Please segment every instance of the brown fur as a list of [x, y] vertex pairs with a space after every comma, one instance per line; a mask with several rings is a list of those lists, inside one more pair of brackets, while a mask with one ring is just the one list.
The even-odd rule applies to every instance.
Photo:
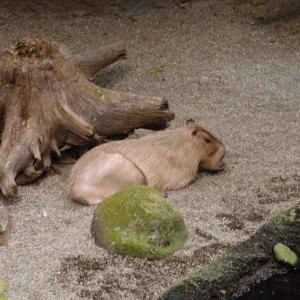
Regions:
[[118, 141], [107, 143], [94, 148], [81, 157], [72, 169], [68, 186], [68, 196], [73, 200], [85, 204], [93, 205], [99, 203], [112, 194], [126, 187], [136, 184], [148, 185], [160, 191], [175, 190], [187, 186], [191, 181], [195, 179], [199, 168], [214, 170], [218, 170], [223, 168], [223, 164], [222, 160], [225, 154], [225, 148], [221, 141], [220, 141], [199, 125], [195, 124], [193, 120], [188, 120], [186, 126], [182, 128], [151, 134], [139, 139]]

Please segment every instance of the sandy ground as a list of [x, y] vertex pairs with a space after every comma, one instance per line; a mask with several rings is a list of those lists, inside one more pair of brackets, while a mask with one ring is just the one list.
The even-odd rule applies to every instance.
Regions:
[[[66, 16], [17, 16], [0, 9], [0, 48], [7, 47], [13, 42], [24, 37], [36, 37], [54, 40], [67, 46], [74, 53], [124, 39], [128, 53], [128, 59], [115, 64], [99, 74], [95, 80], [102, 86], [123, 91], [161, 96], [169, 99], [171, 108], [177, 115], [171, 127], [181, 127], [187, 118], [193, 118], [220, 138], [227, 147], [227, 170], [216, 175], [200, 174], [198, 180], [183, 190], [169, 193], [169, 200], [183, 213], [189, 233], [189, 240], [185, 248], [167, 259], [153, 262], [111, 255], [94, 245], [90, 232], [90, 226], [94, 208], [81, 206], [70, 202], [66, 197], [65, 188], [71, 166], [60, 166], [62, 174], [47, 177], [34, 184], [19, 188], [18, 196], [11, 200], [9, 207], [12, 215], [13, 227], [9, 245], [0, 248], [0, 260], [1, 278], [8, 283], [10, 300], [99, 299], [155, 299], [170, 286], [180, 279], [203, 266], [237, 243], [244, 240], [268, 219], [290, 205], [299, 201], [300, 187], [300, 96], [300, 5], [298, 0], [270, 0], [268, 4], [255, 8], [251, 7], [246, 0], [196, 1], [184, 10], [176, 6], [166, 9], [151, 9], [143, 15], [114, 14], [106, 16], [88, 15], [74, 17]], [[147, 73], [149, 67], [164, 66], [164, 71], [154, 76]]]

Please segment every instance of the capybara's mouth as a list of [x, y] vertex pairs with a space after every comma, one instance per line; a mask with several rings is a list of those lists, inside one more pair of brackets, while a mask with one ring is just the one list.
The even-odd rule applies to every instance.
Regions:
[[201, 168], [200, 166], [199, 171], [213, 174], [217, 173], [221, 171], [224, 171], [225, 169], [225, 163], [226, 162], [222, 161], [214, 168]]

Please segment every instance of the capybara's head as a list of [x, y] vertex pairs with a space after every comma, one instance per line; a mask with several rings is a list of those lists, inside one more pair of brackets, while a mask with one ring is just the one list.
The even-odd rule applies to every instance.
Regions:
[[199, 151], [199, 170], [218, 171], [224, 170], [225, 164], [223, 161], [225, 154], [225, 148], [222, 142], [212, 135], [212, 134], [202, 127], [196, 124], [192, 118], [186, 121], [186, 126], [190, 135], [191, 135], [194, 144]]

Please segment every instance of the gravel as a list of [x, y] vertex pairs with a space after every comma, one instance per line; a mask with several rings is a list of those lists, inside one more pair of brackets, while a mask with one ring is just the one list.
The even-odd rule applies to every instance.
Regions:
[[[31, 185], [18, 188], [18, 201], [12, 201], [10, 205], [13, 226], [8, 245], [0, 247], [0, 258], [1, 279], [7, 283], [10, 300], [99, 299], [154, 299], [174, 283], [194, 271], [202, 267], [237, 243], [246, 239], [271, 217], [299, 200], [300, 172], [300, 148], [299, 144], [300, 120], [300, 34], [299, 1], [293, 0], [284, 1], [274, 0], [260, 7], [252, 8], [246, 0], [204, 1], [195, 1], [184, 9], [177, 6], [157, 9], [149, 8], [141, 14], [123, 14], [116, 12], [107, 15], [97, 14], [70, 15], [16, 14], [7, 8], [0, 7], [0, 49], [24, 37], [38, 37], [57, 41], [74, 53], [122, 40], [126, 42], [128, 56], [126, 60], [116, 63], [97, 75], [95, 81], [101, 86], [122, 91], [167, 97], [176, 116], [170, 127], [181, 127], [189, 117], [194, 119], [221, 139], [227, 148], [226, 171], [213, 175], [202, 173], [197, 180], [185, 189], [168, 193], [168, 198], [183, 214], [189, 233], [189, 240], [184, 249], [161, 261], [150, 261], [112, 255], [97, 247], [92, 240], [90, 229], [94, 208], [81, 206], [67, 199], [65, 189], [71, 166], [60, 165], [61, 175], [48, 176]], [[148, 68], [163, 67], [163, 71], [150, 76]]]

